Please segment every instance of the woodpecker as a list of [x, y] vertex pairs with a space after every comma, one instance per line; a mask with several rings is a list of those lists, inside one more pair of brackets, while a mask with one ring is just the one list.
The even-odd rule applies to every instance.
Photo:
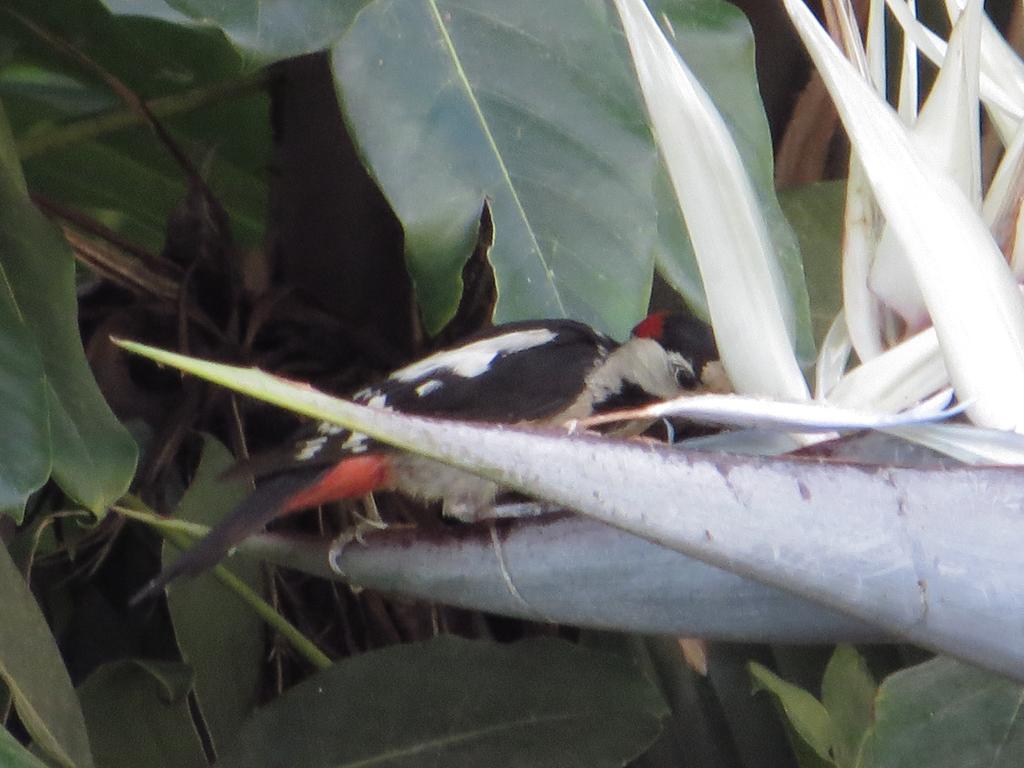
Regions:
[[[453, 347], [430, 355], [391, 373], [386, 379], [353, 395], [354, 402], [411, 414], [481, 422], [554, 426], [613, 409], [634, 407], [699, 389], [725, 391], [727, 387], [710, 327], [689, 313], [652, 313], [633, 329], [630, 339], [621, 344], [579, 322], [568, 320], [523, 321], [494, 326]], [[358, 498], [377, 491], [394, 491], [424, 502], [442, 501], [442, 514], [468, 523], [480, 518], [490, 509], [501, 489], [496, 483], [427, 458], [394, 449], [363, 435], [326, 422], [315, 425], [284, 450], [252, 463], [253, 473], [262, 477], [255, 490], [210, 533], [152, 580], [132, 600], [133, 604], [154, 595], [179, 575], [194, 575], [212, 566], [243, 538], [257, 532], [276, 517], [335, 501]]]

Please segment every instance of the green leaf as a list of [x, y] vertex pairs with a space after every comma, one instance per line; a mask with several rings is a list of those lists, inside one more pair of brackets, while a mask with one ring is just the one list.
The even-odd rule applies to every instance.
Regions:
[[8, 768], [48, 768], [45, 764], [24, 747], [4, 728], [0, 727], [0, 764]]
[[[0, 72], [0, 95], [6, 95], [8, 110], [21, 150], [30, 154], [24, 159], [25, 175], [34, 194], [88, 212], [132, 242], [158, 253], [162, 249], [168, 217], [188, 191], [184, 173], [148, 128], [139, 127], [96, 138], [67, 139], [52, 146], [47, 143], [51, 134], [79, 124], [85, 127], [95, 117], [95, 101], [105, 104], [104, 114], [117, 110], [117, 102], [103, 101], [108, 95], [104, 88], [69, 82], [51, 73], [13, 71]], [[209, 185], [228, 213], [235, 238], [247, 248], [263, 242], [268, 193], [265, 174], [270, 144], [269, 103], [265, 93], [249, 93], [184, 114], [165, 116], [162, 122], [186, 153], [203, 169]]]
[[77, 50], [146, 99], [238, 75], [243, 69], [244, 61], [219, 32], [156, 21], [141, 14], [137, 16], [115, 17], [97, 0], [51, 0], [43, 4], [32, 0], [6, 0], [5, 5], [30, 23], [12, 16], [6, 17], [0, 37], [0, 50], [7, 54], [5, 65], [30, 65], [64, 73], [78, 81], [98, 86], [112, 103], [117, 103], [99, 76], [32, 30], [29, 23], [53, 39], [71, 42]]
[[[796, 325], [796, 353], [803, 362], [813, 360], [814, 352], [808, 294], [799, 244], [775, 194], [772, 140], [757, 81], [753, 32], [744, 14], [731, 4], [717, 0], [650, 0], [648, 4], [654, 14], [670, 32], [668, 39], [696, 76], [725, 120], [756, 191], [792, 304]], [[677, 250], [659, 251], [658, 268], [685, 297], [692, 292], [687, 277], [696, 266], [691, 253]], [[679, 220], [678, 206], [664, 209], [663, 216]]]
[[[95, 384], [83, 351], [77, 324], [74, 263], [65, 241], [29, 200], [16, 167], [0, 171], [0, 266], [21, 320], [27, 328], [36, 349], [25, 352], [27, 361], [37, 355], [43, 366], [42, 374], [24, 371], [24, 364], [13, 361], [4, 376], [20, 373], [22, 391], [12, 391], [4, 418], [35, 393], [36, 377], [42, 382], [46, 399], [45, 408], [26, 408], [26, 413], [49, 432], [50, 446], [9, 438], [12, 451], [4, 451], [6, 460], [23, 459], [32, 466], [50, 460], [46, 453], [52, 453], [52, 474], [65, 493], [98, 515], [128, 488], [134, 469], [138, 451], [128, 432], [114, 417]], [[13, 342], [23, 334], [15, 323], [0, 323], [0, 331]], [[0, 127], [0, 143], [10, 143], [5, 122]], [[6, 387], [12, 390], [18, 385], [12, 381]]]
[[[187, 193], [187, 185], [181, 171], [149, 136], [140, 133], [97, 141], [89, 141], [58, 151], [50, 152], [25, 160], [25, 172], [33, 192], [71, 207], [87, 211], [132, 242], [158, 253], [163, 248], [168, 218]], [[267, 195], [265, 179], [250, 167], [235, 164], [221, 154], [213, 153], [209, 185], [228, 213], [234, 237], [243, 245], [255, 245], [263, 238]], [[225, 121], [219, 125], [230, 136], [249, 120], [250, 130], [257, 133], [267, 126], [265, 112], [251, 119], [249, 109], [243, 109], [236, 121]], [[253, 166], [266, 160], [262, 154], [245, 161]], [[257, 101], [266, 107], [265, 99], [260, 96]]]
[[654, 182], [660, 170], [624, 47], [604, 4], [528, 2], [381, 0], [365, 8], [332, 52], [335, 80], [344, 113], [366, 163], [404, 226], [408, 264], [428, 329], [435, 332], [454, 312], [460, 295], [460, 271], [473, 246], [483, 200], [490, 202], [496, 240], [490, 254], [498, 286], [497, 320], [574, 316], [621, 337], [644, 314], [649, 296], [657, 234]]
[[753, 679], [755, 692], [763, 690], [772, 694], [782, 708], [789, 723], [801, 741], [812, 750], [815, 755], [827, 764], [832, 765], [831, 748], [831, 727], [829, 715], [824, 706], [809, 692], [787, 682], [760, 664], [752, 662], [749, 666]]
[[990, 768], [1010, 768], [1024, 764], [1024, 719], [1022, 715], [1024, 688], [1017, 683], [946, 658], [938, 658], [889, 676], [880, 686], [875, 706], [875, 723], [864, 743], [861, 764], [865, 768], [890, 768], [926, 766], [930, 768], [962, 768], [966, 766], [986, 766]]
[[836, 649], [826, 668], [822, 684], [822, 702], [829, 715], [833, 753], [836, 765], [842, 768], [856, 766], [860, 745], [873, 721], [875, 695], [877, 687], [864, 659], [852, 646], [840, 645]]
[[734, 768], [738, 766], [789, 766], [792, 761], [792, 751], [775, 716], [772, 702], [751, 698], [747, 665], [752, 647], [738, 643], [715, 643], [709, 649], [709, 669], [706, 677], [697, 673], [682, 660], [679, 638], [665, 635], [630, 635], [621, 633], [584, 631], [579, 641], [594, 649], [615, 652], [632, 660], [658, 685], [671, 710], [660, 738], [636, 761], [630, 764], [631, 768], [680, 768], [685, 765], [706, 768]]
[[[27, 496], [42, 485], [49, 475], [51, 466], [46, 396], [42, 358], [39, 348], [14, 292], [16, 279], [8, 262], [13, 253], [25, 247], [8, 227], [17, 227], [17, 222], [9, 223], [12, 211], [0, 210], [0, 399], [6, 406], [0, 410], [0, 434], [5, 435], [5, 449], [0, 452], [0, 511], [11, 512], [19, 523]], [[0, 104], [0, 190], [4, 196], [18, 197], [25, 195], [25, 184], [2, 109]]]
[[255, 63], [267, 63], [284, 58], [314, 52], [325, 48], [343, 32], [355, 14], [369, 0], [298, 0], [270, 3], [259, 0], [236, 0], [226, 3], [216, 0], [143, 0], [102, 0], [112, 13], [147, 17], [182, 24], [210, 27], [220, 30], [242, 54]]
[[58, 649], [39, 607], [5, 548], [0, 544], [0, 603], [3, 607], [3, 619], [0, 623], [0, 679], [12, 695], [18, 716], [39, 749], [58, 764], [70, 768], [88, 768], [93, 765], [83, 714]]
[[305, 681], [257, 713], [244, 728], [234, 748], [219, 761], [218, 768], [257, 768], [278, 765], [300, 768], [350, 764], [385, 766], [484, 766], [516, 763], [534, 768], [621, 766], [641, 753], [657, 737], [667, 708], [652, 684], [621, 658], [546, 639], [499, 645], [442, 636], [426, 643], [393, 647], [351, 658]]
[[841, 259], [842, 229], [845, 200], [845, 181], [815, 183], [780, 192], [779, 197], [783, 209], [799, 240], [810, 298], [811, 316], [815, 340], [820, 343], [837, 313], [842, 307]]
[[190, 677], [188, 668], [179, 663], [139, 662], [127, 660], [103, 665], [91, 674], [78, 689], [97, 762], [103, 768], [206, 768], [207, 761], [198, 736], [194, 729], [186, 696]]
[[[74, 41], [75, 46], [144, 98], [163, 97], [155, 109], [169, 133], [202, 171], [230, 217], [234, 236], [245, 248], [262, 244], [267, 203], [266, 178], [270, 144], [269, 101], [263, 93], [253, 93], [257, 79], [242, 75], [242, 61], [220, 34], [140, 17], [112, 17], [94, 0], [58, 0], [43, 4], [15, 0], [16, 10], [52, 34]], [[93, 135], [89, 125], [114, 113], [130, 111], [98, 78], [42, 42], [21, 23], [13, 23], [3, 30], [14, 41], [13, 63], [0, 71], [0, 95], [5, 98], [32, 192], [88, 212], [133, 242], [157, 252], [162, 246], [168, 216], [186, 193], [186, 176], [147, 126]]]
[[[214, 747], [218, 750], [235, 735], [256, 704], [265, 654], [263, 624], [257, 615], [213, 575], [208, 573], [196, 578], [175, 582], [168, 591], [168, 604], [182, 658], [194, 669], [196, 697]], [[213, 438], [207, 436], [198, 470], [176, 513], [178, 519], [213, 526], [251, 491], [251, 484], [241, 479], [222, 480], [220, 475], [235, 462], [230, 453]], [[259, 592], [262, 584], [262, 567], [254, 561], [233, 562], [231, 569], [251, 587]], [[164, 544], [164, 561], [178, 553], [171, 545]]]

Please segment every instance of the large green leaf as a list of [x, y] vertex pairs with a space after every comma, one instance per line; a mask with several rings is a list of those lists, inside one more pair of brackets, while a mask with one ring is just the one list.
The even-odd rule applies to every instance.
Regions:
[[[138, 17], [114, 18], [94, 0], [58, 0], [47, 4], [16, 3], [20, 13], [50, 33], [74, 41], [76, 47], [144, 98], [164, 97], [156, 110], [172, 136], [203, 172], [231, 219], [234, 234], [245, 247], [262, 243], [267, 202], [266, 181], [270, 136], [268, 99], [261, 93], [253, 93], [253, 80], [239, 76], [244, 67], [238, 55], [218, 33]], [[157, 252], [161, 248], [168, 215], [187, 192], [186, 176], [148, 128], [140, 127], [93, 136], [90, 125], [112, 113], [130, 111], [94, 73], [42, 42], [22, 24], [12, 23], [0, 32], [0, 43], [11, 46], [10, 62], [0, 70], [0, 96], [4, 96], [32, 191], [55, 201], [87, 211], [134, 242]]]
[[[4, 437], [4, 446], [0, 453], [0, 511], [12, 512], [19, 521], [27, 496], [42, 485], [49, 475], [51, 466], [46, 391], [41, 353], [15, 292], [16, 277], [8, 260], [25, 247], [14, 212], [5, 207], [0, 213], [0, 399], [5, 405], [0, 411], [0, 432]], [[3, 111], [0, 105], [0, 195], [17, 199], [24, 196], [24, 182]]]
[[[88, 211], [134, 242], [157, 253], [162, 249], [169, 215], [186, 195], [187, 183], [180, 169], [171, 162], [169, 156], [144, 133], [87, 142], [27, 159], [25, 163], [25, 173], [33, 192], [72, 207]], [[267, 195], [265, 179], [251, 167], [239, 166], [214, 151], [209, 183], [230, 217], [233, 233], [239, 242], [248, 245], [259, 243], [263, 237]], [[266, 113], [249, 124], [256, 133], [266, 127]], [[224, 131], [240, 130], [245, 121], [240, 116], [237, 125], [223, 124]], [[260, 97], [253, 100], [266, 108], [266, 100]], [[254, 156], [249, 162], [251, 166], [263, 160]]]
[[102, 0], [114, 14], [145, 16], [177, 23], [218, 28], [249, 59], [256, 63], [263, 63], [324, 49], [343, 32], [356, 12], [368, 0], [295, 0], [269, 3], [262, 0], [238, 0], [228, 3], [217, 0]]
[[429, 330], [437, 330], [453, 313], [458, 301], [460, 270], [474, 243], [483, 200], [490, 202], [496, 240], [490, 254], [498, 285], [497, 319], [573, 316], [621, 336], [646, 311], [658, 225], [653, 190], [659, 167], [624, 46], [605, 4], [594, 2], [560, 3], [540, 2], [380, 0], [365, 8], [333, 51], [334, 74], [345, 116], [368, 165], [404, 226], [409, 266]]
[[190, 672], [184, 665], [168, 662], [140, 662], [127, 660], [104, 665], [92, 673], [78, 689], [98, 765], [104, 768], [206, 768], [207, 762], [200, 740], [193, 726], [186, 696], [190, 681]]
[[968, 766], [986, 766], [990, 768], [1010, 768], [1024, 764], [1024, 719], [1022, 715], [1024, 687], [1009, 680], [946, 658], [939, 658], [895, 674], [884, 681], [875, 700], [874, 725], [866, 739], [860, 764], [866, 768], [889, 768], [927, 766], [931, 768], [964, 768]]
[[[74, 208], [87, 211], [135, 243], [158, 253], [162, 246], [168, 217], [187, 192], [187, 182], [182, 170], [148, 129], [137, 128], [94, 139], [86, 138], [50, 147], [47, 142], [58, 127], [79, 121], [87, 122], [93, 114], [117, 109], [117, 105], [102, 88], [72, 81], [50, 72], [18, 69], [0, 73], [0, 95], [6, 94], [11, 123], [23, 153], [26, 178], [33, 193]], [[167, 117], [163, 122], [191, 157], [207, 169], [207, 181], [229, 215], [235, 237], [248, 247], [263, 241], [267, 200], [265, 168], [269, 154], [269, 102], [263, 93], [252, 93], [221, 104], [209, 105], [195, 113]]]
[[[0, 267], [20, 317], [0, 324], [0, 337], [6, 345], [23, 339], [26, 326], [36, 349], [26, 352], [26, 360], [40, 359], [44, 371], [25, 370], [26, 363], [13, 362], [5, 369], [10, 393], [4, 418], [28, 401], [34, 405], [20, 414], [35, 419], [37, 429], [49, 430], [50, 446], [40, 445], [37, 440], [18, 441], [18, 431], [8, 433], [9, 449], [3, 452], [7, 461], [23, 459], [30, 467], [52, 459], [52, 475], [68, 495], [98, 514], [126, 490], [135, 468], [136, 448], [132, 438], [112, 414], [94, 382], [82, 348], [77, 325], [74, 265], [67, 243], [29, 201], [18, 167], [7, 164], [0, 171]], [[46, 397], [45, 409], [40, 409], [33, 401], [40, 382]], [[10, 137], [5, 122], [0, 127], [0, 142], [9, 145]], [[9, 474], [17, 479], [24, 473], [19, 467]]]
[[774, 705], [764, 697], [751, 697], [747, 664], [752, 647], [741, 643], [709, 643], [706, 674], [702, 675], [683, 662], [679, 638], [667, 635], [649, 636], [599, 632], [584, 632], [580, 640], [592, 648], [614, 651], [634, 660], [658, 686], [668, 702], [671, 712], [659, 740], [636, 761], [630, 764], [631, 768], [681, 768], [686, 765], [707, 768], [772, 768], [791, 765], [791, 750], [775, 714]]
[[102, 79], [93, 71], [59, 49], [42, 35], [68, 42], [92, 61], [113, 74], [143, 97], [149, 98], [237, 75], [244, 67], [242, 59], [217, 30], [191, 28], [142, 17], [115, 17], [97, 0], [51, 0], [43, 4], [32, 0], [6, 0], [5, 7], [16, 12], [20, 18], [6, 15], [0, 31], [0, 49], [5, 55], [3, 64], [29, 63], [65, 73], [88, 83], [102, 85]]
[[8, 768], [48, 768], [43, 762], [24, 747], [4, 728], [0, 726], [0, 764]]
[[59, 765], [69, 768], [90, 768], [93, 764], [83, 715], [69, 677], [55, 642], [39, 607], [5, 548], [0, 544], [0, 603], [3, 607], [0, 623], [0, 679], [11, 693], [18, 716], [32, 737], [36, 746]]
[[[211, 573], [177, 582], [168, 590], [168, 604], [182, 658], [194, 669], [196, 698], [214, 747], [218, 750], [234, 736], [255, 707], [265, 654], [263, 623], [255, 613]], [[197, 473], [177, 510], [176, 518], [206, 525], [214, 525], [251, 491], [250, 483], [242, 479], [224, 480], [220, 477], [235, 460], [220, 443], [208, 436]], [[231, 569], [255, 589], [260, 587], [262, 570], [258, 562], [234, 561]], [[164, 559], [178, 555], [174, 547], [164, 544]]]
[[393, 647], [348, 659], [298, 685], [258, 713], [246, 724], [234, 748], [218, 762], [218, 768], [256, 768], [285, 765], [291, 768], [317, 768], [330, 765], [419, 766], [436, 765], [449, 767], [510, 765], [593, 768], [621, 766], [644, 750], [655, 738], [668, 711], [656, 688], [624, 659], [547, 639], [499, 645], [443, 636], [427, 643]]

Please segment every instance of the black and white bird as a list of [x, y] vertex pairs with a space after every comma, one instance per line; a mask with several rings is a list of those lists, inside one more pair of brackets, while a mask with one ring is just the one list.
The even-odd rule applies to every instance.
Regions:
[[[354, 394], [356, 403], [413, 414], [479, 422], [555, 426], [613, 409], [634, 407], [699, 389], [722, 391], [727, 387], [710, 327], [695, 317], [684, 313], [656, 313], [636, 326], [628, 340], [621, 344], [579, 322], [568, 320], [524, 321], [495, 326], [462, 342], [397, 370], [380, 383]], [[145, 586], [132, 602], [152, 596], [178, 575], [198, 573], [212, 566], [245, 537], [258, 531], [278, 516], [336, 501], [358, 498], [377, 491], [394, 491], [425, 502], [441, 501], [444, 515], [469, 522], [486, 515], [501, 490], [494, 482], [423, 457], [390, 447], [327, 422], [318, 424], [284, 452], [261, 460], [263, 478], [252, 493], [205, 537]]]

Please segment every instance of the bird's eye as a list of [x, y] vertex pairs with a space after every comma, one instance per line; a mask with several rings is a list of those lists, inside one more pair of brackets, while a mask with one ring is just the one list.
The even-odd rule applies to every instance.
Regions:
[[675, 375], [677, 383], [681, 388], [689, 390], [697, 388], [699, 382], [697, 380], [692, 371], [688, 368], [676, 368]]
[[699, 381], [689, 360], [677, 353], [670, 354], [670, 365], [678, 386], [683, 389], [689, 390], [697, 388]]

